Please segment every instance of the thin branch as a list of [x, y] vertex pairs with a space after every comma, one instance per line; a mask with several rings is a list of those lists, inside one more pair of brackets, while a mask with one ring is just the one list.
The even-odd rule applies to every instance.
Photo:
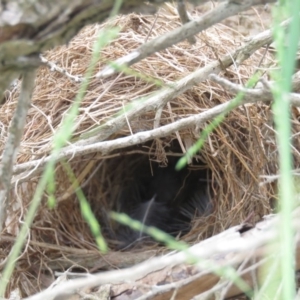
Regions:
[[130, 66], [155, 53], [163, 50], [201, 32], [231, 16], [235, 15], [251, 7], [251, 6], [268, 3], [275, 2], [275, 0], [249, 0], [245, 1], [228, 1], [219, 5], [214, 9], [199, 18], [192, 21], [174, 30], [156, 38], [143, 45], [131, 53], [115, 61], [113, 64], [115, 68], [108, 66], [95, 75], [100, 78], [109, 76], [113, 74], [118, 70], [122, 70], [126, 67]]
[[[177, 0], [177, 10], [181, 20], [182, 24], [185, 24], [191, 21], [187, 12], [186, 7], [184, 0]], [[195, 44], [196, 42], [196, 38], [193, 36], [191, 36], [187, 38], [187, 39], [190, 44]]]
[[1, 77], [0, 84], [0, 104], [2, 104], [4, 103], [6, 99], [5, 98], [5, 92], [14, 80], [19, 76], [19, 72], [12, 70], [8, 71], [6, 71], [5, 76]]
[[49, 67], [49, 68], [51, 71], [55, 71], [66, 76], [67, 77], [71, 80], [76, 83], [78, 82], [82, 82], [83, 81], [83, 77], [80, 75], [73, 75], [69, 73], [66, 69], [60, 67], [56, 64], [55, 63], [48, 60], [44, 57], [41, 55], [40, 54], [40, 58], [42, 62], [42, 63]]
[[[10, 0], [8, 1], [0, 1], [0, 62], [0, 103], [3, 97], [3, 94], [10, 84], [25, 69], [33, 67], [35, 63], [30, 60], [37, 53], [43, 52], [52, 48], [57, 45], [65, 44], [74, 36], [86, 25], [96, 23], [102, 23], [109, 17], [114, 6], [114, 1], [92, 0], [53, 0], [49, 1], [41, 0]], [[123, 0], [120, 13], [125, 14], [133, 12], [142, 12], [147, 14], [151, 14], [155, 13], [158, 7], [169, 0]], [[40, 59], [36, 61], [40, 64]]]
[[[219, 60], [213, 62], [205, 67], [200, 69], [176, 82], [170, 87], [165, 88], [151, 96], [146, 100], [135, 105], [125, 116], [121, 115], [107, 122], [98, 128], [99, 134], [95, 133], [93, 137], [81, 140], [76, 143], [61, 150], [59, 159], [72, 157], [73, 156], [99, 151], [105, 154], [112, 150], [130, 146], [156, 138], [166, 136], [176, 131], [186, 128], [196, 126], [211, 119], [228, 108], [228, 105], [232, 105], [230, 102], [217, 106], [195, 116], [188, 117], [171, 124], [152, 130], [138, 133], [134, 135], [112, 141], [100, 142], [116, 132], [126, 125], [126, 117], [129, 121], [133, 118], [149, 111], [156, 110], [163, 106], [168, 102], [200, 82], [208, 79], [209, 75], [219, 73], [223, 68], [227, 68], [233, 63], [233, 59], [238, 58], [240, 63], [242, 59], [246, 59], [253, 54], [256, 50], [272, 41], [272, 34], [271, 30], [267, 30], [254, 37], [247, 43], [229, 54], [224, 56]], [[49, 160], [49, 156], [44, 158], [15, 166], [14, 170], [14, 174], [19, 174], [22, 172], [31, 170], [35, 168], [35, 174]], [[254, 102], [262, 99], [252, 97], [249, 102]], [[287, 27], [289, 21], [281, 23], [281, 26]]]
[[10, 190], [13, 166], [17, 156], [18, 146], [19, 148], [25, 125], [27, 113], [30, 105], [32, 93], [33, 92], [35, 77], [35, 69], [31, 69], [23, 73], [23, 77], [21, 91], [14, 116], [13, 117], [9, 130], [9, 135], [4, 148], [0, 169], [0, 232], [2, 231], [2, 227], [5, 221], [9, 191]]
[[[188, 251], [175, 253], [164, 256], [153, 258], [131, 268], [105, 272], [96, 274], [82, 279], [75, 279], [49, 289], [25, 299], [30, 300], [46, 299], [62, 295], [71, 294], [75, 291], [81, 288], [86, 287], [86, 288], [108, 283], [111, 284], [118, 284], [121, 282], [126, 282], [134, 284], [134, 281], [141, 279], [151, 273], [161, 270], [166, 267], [175, 267], [185, 262], [192, 257], [197, 257], [200, 261], [195, 265], [198, 269], [198, 273], [202, 269], [207, 275], [211, 270], [207, 266], [205, 259], [216, 257], [216, 262], [218, 266], [233, 265], [237, 265], [245, 259], [249, 257], [249, 251], [252, 251], [256, 257], [260, 257], [265, 250], [263, 247], [278, 237], [278, 225], [279, 217], [275, 216], [259, 223], [251, 230], [243, 234], [238, 231], [242, 229], [242, 226], [236, 226], [208, 239], [190, 247]], [[294, 211], [292, 216], [295, 228], [299, 228], [299, 221], [300, 210], [299, 208]], [[206, 290], [211, 288], [215, 283], [213, 280], [209, 285], [205, 285]], [[181, 285], [182, 281], [177, 281], [173, 286], [177, 289], [177, 284]], [[299, 261], [297, 261], [297, 267], [299, 267]], [[167, 291], [170, 285], [166, 285]], [[200, 284], [202, 277], [198, 282]]]
[[[117, 149], [148, 141], [148, 140], [169, 135], [176, 131], [186, 128], [196, 126], [211, 119], [220, 113], [224, 112], [228, 107], [228, 105], [232, 105], [230, 101], [227, 103], [217, 106], [195, 116], [188, 117], [171, 124], [156, 129], [135, 134], [135, 135], [119, 139], [112, 141], [98, 142], [106, 138], [126, 125], [126, 117], [129, 121], [134, 117], [152, 110], [157, 110], [171, 100], [200, 82], [206, 80], [209, 75], [219, 73], [223, 67], [227, 67], [231, 65], [235, 57], [246, 59], [259, 48], [265, 44], [270, 43], [272, 39], [272, 34], [271, 30], [266, 30], [256, 36], [247, 43], [233, 52], [225, 56], [218, 61], [215, 61], [207, 66], [198, 70], [175, 83], [172, 87], [166, 87], [142, 103], [138, 104], [129, 111], [126, 116], [121, 115], [106, 123], [99, 128], [100, 133], [97, 135], [85, 140], [82, 140], [73, 145], [66, 147], [60, 152], [59, 159], [72, 157], [72, 156], [90, 153], [97, 151], [104, 153]], [[27, 171], [34, 168], [39, 169], [44, 166], [46, 162], [51, 158], [45, 156], [44, 158], [18, 165], [14, 169], [14, 174], [18, 174], [24, 171]], [[262, 100], [254, 97], [249, 101], [251, 102]], [[288, 22], [284, 22], [281, 26], [287, 26]]]
[[[177, 82], [171, 87], [166, 87], [143, 102], [138, 104], [129, 111], [126, 116], [121, 115], [106, 123], [99, 128], [100, 133], [96, 136], [76, 143], [61, 150], [58, 159], [69, 158], [78, 155], [96, 152], [107, 153], [112, 150], [130, 146], [148, 141], [152, 139], [166, 136], [176, 131], [186, 128], [197, 126], [211, 119], [226, 110], [231, 103], [231, 101], [217, 106], [197, 115], [182, 119], [174, 123], [153, 130], [137, 133], [132, 136], [126, 137], [111, 141], [99, 142], [126, 125], [126, 117], [129, 121], [134, 117], [152, 110], [157, 110], [171, 100], [200, 82], [206, 80], [211, 74], [215, 74], [221, 71], [222, 67], [228, 67], [233, 63], [232, 59], [236, 57], [246, 59], [259, 48], [265, 44], [270, 43], [272, 39], [272, 34], [271, 30], [267, 30], [259, 34], [246, 44], [239, 48], [234, 52], [224, 56], [221, 60], [215, 61], [207, 66], [192, 73]], [[14, 175], [36, 168], [35, 175], [37, 170], [43, 167], [50, 158], [45, 157], [38, 160], [32, 161], [15, 166], [14, 171]], [[248, 102], [263, 101], [272, 101], [271, 94], [264, 99], [256, 97], [251, 97]], [[296, 102], [297, 95], [293, 94], [292, 101]], [[288, 22], [284, 22], [281, 26], [287, 26]], [[261, 94], [265, 95], [266, 91]]]
[[[249, 89], [237, 84], [231, 82], [224, 78], [219, 77], [214, 74], [212, 74], [211, 76], [210, 74], [210, 79], [216, 82], [226, 89], [226, 91], [230, 93], [235, 95], [239, 93], [243, 93], [244, 94], [244, 98], [247, 102], [248, 101], [254, 98], [259, 100], [260, 101], [268, 102], [273, 100], [273, 96], [272, 92], [268, 89], [262, 88]], [[292, 105], [298, 107], [300, 107], [300, 94], [294, 93], [290, 93], [289, 98], [291, 106]], [[272, 86], [272, 83], [268, 83], [269, 86]]]
[[[212, 119], [221, 113], [225, 112], [229, 108], [235, 108], [237, 105], [233, 107], [234, 101], [232, 100], [219, 105], [199, 114], [184, 118], [173, 123], [151, 130], [136, 133], [132, 135], [108, 141], [104, 141], [86, 145], [72, 145], [66, 148], [62, 149], [58, 155], [56, 155], [56, 159], [58, 160], [66, 159], [81, 155], [84, 155], [97, 152], [98, 153], [106, 154], [114, 150], [124, 148], [143, 143], [150, 140], [167, 136], [179, 130], [198, 126]], [[30, 169], [43, 167], [48, 161], [52, 159], [50, 155], [41, 159], [30, 161], [19, 165], [14, 168], [14, 173], [19, 173], [23, 171], [27, 171]], [[259, 101], [259, 99], [253, 99], [249, 102], [254, 102]]]
[[[243, 88], [237, 85], [235, 86], [236, 92], [245, 92], [245, 97], [242, 103], [237, 104], [234, 99], [216, 106], [196, 115], [184, 118], [170, 124], [151, 130], [136, 133], [132, 135], [109, 141], [104, 141], [86, 145], [87, 144], [73, 145], [65, 148], [61, 150], [60, 154], [56, 156], [57, 160], [68, 159], [76, 156], [89, 154], [92, 153], [101, 153], [104, 155], [114, 150], [128, 147], [146, 142], [150, 140], [167, 136], [184, 129], [199, 126], [212, 119], [222, 113], [226, 112], [229, 108], [234, 109], [246, 103], [255, 103], [261, 101], [272, 101], [272, 95], [270, 92], [259, 89], [252, 90]], [[15, 174], [35, 168], [37, 170], [43, 167], [51, 158], [50, 156], [31, 161], [15, 166], [14, 171]], [[300, 105], [300, 95], [296, 94], [291, 94], [291, 103]]]
[[[222, 69], [227, 68], [233, 64], [240, 64], [244, 60], [248, 58], [257, 50], [264, 45], [272, 42], [272, 37], [273, 35], [271, 30], [267, 30], [254, 37], [244, 45], [227, 55], [225, 55], [219, 59], [196, 71], [176, 82], [170, 87], [163, 88], [160, 92], [157, 92], [146, 100], [139, 104], [137, 104], [129, 111], [127, 113], [126, 117], [130, 120], [135, 117], [152, 110], [156, 110], [166, 105], [167, 102], [170, 101], [199, 83], [207, 80], [210, 74], [218, 74]], [[93, 137], [79, 141], [77, 145], [84, 144], [89, 144], [107, 139], [111, 135], [115, 133], [125, 126], [126, 126], [126, 119], [124, 115], [121, 115], [107, 122], [92, 132]], [[289, 23], [287, 20], [280, 25], [286, 28]]]

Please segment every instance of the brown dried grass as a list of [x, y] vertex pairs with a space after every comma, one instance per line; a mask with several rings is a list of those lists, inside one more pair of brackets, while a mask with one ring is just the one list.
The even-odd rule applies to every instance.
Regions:
[[[214, 214], [206, 219], [194, 220], [193, 229], [185, 239], [189, 242], [196, 242], [246, 220], [256, 222], [271, 211], [270, 201], [274, 196], [273, 188], [270, 184], [260, 185], [259, 176], [273, 174], [277, 172], [276, 149], [269, 106], [263, 103], [243, 105], [229, 114], [223, 124], [210, 135], [199, 156], [212, 172], [213, 200], [215, 207]], [[72, 187], [64, 170], [57, 164], [56, 171], [56, 195], [59, 203], [55, 209], [49, 210], [45, 200], [41, 206], [30, 231], [30, 238], [15, 271], [10, 290], [18, 286], [23, 295], [29, 295], [49, 285], [53, 280], [53, 270], [59, 270], [74, 266], [84, 269], [91, 269], [99, 255], [87, 225], [83, 220]], [[79, 85], [62, 74], [53, 72], [46, 67], [41, 67], [38, 73], [35, 89], [18, 159], [19, 164], [49, 154], [53, 134], [60, 126], [62, 121], [79, 89]], [[176, 80], [232, 51], [242, 42], [243, 36], [222, 23], [197, 36], [197, 44], [192, 46], [185, 41], [166, 50], [156, 54], [134, 65], [133, 69], [152, 78], [158, 78], [166, 84]], [[164, 149], [169, 142], [177, 138], [175, 134], [143, 147], [117, 152], [104, 156], [100, 154], [88, 155], [69, 160], [79, 182], [84, 188], [91, 201], [99, 201], [99, 210], [111, 208], [113, 195], [123, 176], [122, 170], [126, 169], [121, 160], [116, 161], [112, 158], [129, 154], [133, 157], [142, 152], [152, 159], [164, 161], [166, 153]], [[92, 79], [87, 93], [81, 105], [77, 120], [80, 124], [76, 131], [76, 136], [88, 131], [108, 120], [134, 99], [147, 95], [160, 88], [153, 84], [135, 76], [121, 74], [102, 80]], [[114, 23], [122, 28], [118, 39], [103, 49], [97, 70], [102, 68], [107, 61], [114, 60], [132, 51], [147, 40], [180, 26], [179, 20], [174, 9], [167, 5], [159, 14], [153, 28], [154, 16], [131, 15], [118, 17]], [[160, 124], [164, 125], [181, 118], [198, 113], [231, 99], [230, 95], [222, 88], [213, 82], [205, 81], [172, 101], [170, 107], [164, 107]], [[47, 59], [54, 62], [74, 75], [84, 75], [91, 58], [92, 47], [100, 29], [107, 25], [95, 25], [86, 27], [66, 46], [59, 47], [44, 54]], [[37, 176], [17, 186], [12, 193], [12, 199], [16, 202], [11, 209], [10, 222], [7, 227], [7, 232], [14, 235], [31, 199], [39, 178]], [[220, 74], [237, 83], [246, 83], [259, 65], [264, 52], [262, 48], [236, 69], [233, 66]], [[3, 148], [9, 124], [13, 114], [18, 95], [18, 86], [1, 109], [0, 120], [2, 125], [1, 148]], [[154, 112], [151, 111], [130, 122], [131, 128], [125, 128], [110, 138], [114, 138], [153, 128]], [[202, 128], [184, 130], [179, 133], [181, 140], [186, 144], [196, 141]], [[6, 235], [3, 240], [6, 246], [2, 252], [4, 258], [15, 239]], [[267, 54], [261, 66], [266, 68], [273, 63], [271, 55]], [[88, 178], [97, 168], [97, 177]], [[113, 259], [107, 263], [106, 267], [118, 260]], [[226, 21], [236, 24], [236, 19]]]

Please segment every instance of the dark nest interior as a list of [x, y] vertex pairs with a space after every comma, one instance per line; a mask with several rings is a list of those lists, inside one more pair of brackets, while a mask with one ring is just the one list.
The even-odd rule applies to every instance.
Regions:
[[149, 146], [144, 145], [131, 150], [132, 154], [121, 153], [120, 157], [109, 159], [105, 164], [105, 168], [100, 162], [100, 168], [94, 172], [87, 186], [84, 190], [87, 198], [91, 204], [92, 209], [102, 225], [104, 234], [110, 243], [111, 247], [124, 250], [137, 246], [147, 245], [151, 240], [142, 231], [134, 230], [125, 225], [116, 224], [107, 217], [109, 211], [123, 212], [144, 225], [155, 227], [175, 237], [184, 237], [192, 230], [194, 221], [200, 217], [206, 217], [213, 212], [211, 182], [209, 170], [196, 156], [187, 167], [177, 171], [175, 167], [180, 155], [180, 148], [171, 145], [165, 149], [170, 154], [165, 157], [165, 161], [159, 162], [145, 151]]
[[[88, 225], [82, 216], [75, 188], [62, 165], [58, 163], [55, 170], [55, 187], [56, 207], [51, 209], [48, 205], [49, 194], [47, 190], [31, 227], [27, 245], [19, 259], [9, 287], [10, 292], [18, 286], [23, 296], [30, 295], [49, 286], [55, 279], [55, 272], [74, 268], [92, 272], [102, 269], [122, 268], [146, 259], [146, 249], [157, 249], [157, 254], [164, 250], [163, 243], [157, 243], [141, 230], [134, 231], [112, 220], [109, 215], [110, 211], [123, 212], [147, 226], [154, 226], [176, 238], [192, 244], [246, 221], [256, 223], [273, 210], [276, 191], [274, 182], [265, 182], [262, 177], [277, 173], [277, 149], [269, 102], [247, 103], [228, 114], [222, 124], [209, 135], [201, 150], [185, 169], [178, 171], [174, 169], [178, 159], [197, 140], [209, 121], [200, 124], [145, 143], [107, 153], [76, 154], [68, 161], [77, 180], [102, 228], [102, 232], [113, 254], [100, 255]], [[12, 203], [1, 246], [1, 260], [8, 255], [36, 189], [41, 174], [34, 169], [51, 152], [53, 132], [59, 129], [62, 121], [81, 85], [62, 73], [54, 72], [44, 65], [39, 71], [17, 164], [34, 162], [34, 168], [14, 174], [15, 187], [11, 193]], [[197, 36], [197, 44], [193, 47], [186, 41], [154, 55], [134, 65], [133, 70], [151, 78], [159, 78], [164, 84], [177, 80], [231, 52], [245, 37], [224, 24], [218, 24]], [[153, 81], [130, 74], [119, 74], [100, 80], [93, 77], [88, 90], [81, 104], [76, 122], [75, 139], [109, 121], [127, 105], [160, 89]], [[115, 23], [121, 28], [118, 38], [103, 49], [96, 70], [100, 70], [108, 61], [114, 60], [131, 52], [146, 41], [182, 25], [173, 6], [166, 6], [155, 16], [128, 15], [116, 18]], [[210, 80], [204, 80], [189, 90], [177, 96], [162, 108], [158, 127], [201, 113], [230, 100], [232, 96], [222, 87]], [[67, 46], [58, 47], [44, 54], [47, 59], [56, 63], [72, 74], [82, 76], [90, 62], [93, 44], [99, 32], [106, 24], [85, 27]], [[248, 82], [258, 67], [264, 70], [264, 78], [268, 79], [268, 69], [274, 65], [273, 56], [261, 48], [237, 67], [233, 65], [219, 74], [237, 84]], [[110, 134], [105, 140], [113, 140], [157, 127], [157, 112], [150, 109], [129, 121], [127, 125]], [[19, 93], [19, 83], [1, 108], [0, 119], [2, 126], [1, 150], [3, 148]], [[294, 134], [299, 132], [298, 110], [293, 117]], [[300, 165], [297, 145], [295, 145], [295, 167]], [[135, 257], [125, 262], [128, 257], [123, 253], [135, 251]], [[259, 21], [255, 28], [264, 29]], [[195, 9], [193, 16], [201, 14]]]

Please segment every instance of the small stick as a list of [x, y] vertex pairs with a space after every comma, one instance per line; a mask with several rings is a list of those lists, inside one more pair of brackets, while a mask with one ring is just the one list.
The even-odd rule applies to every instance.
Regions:
[[[191, 20], [187, 12], [185, 2], [184, 4], [184, 0], [177, 0], [177, 10], [182, 23], [183, 24], [185, 24], [191, 21]], [[187, 39], [188, 41], [191, 45], [196, 43], [196, 39], [195, 36], [189, 36]]]

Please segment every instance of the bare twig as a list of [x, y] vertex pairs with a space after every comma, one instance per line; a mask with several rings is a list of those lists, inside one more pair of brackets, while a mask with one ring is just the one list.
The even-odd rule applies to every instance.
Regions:
[[[253, 251], [254, 255], [260, 257], [264, 250], [264, 246], [278, 236], [277, 226], [279, 218], [277, 216], [257, 224], [255, 228], [242, 235], [239, 232], [242, 226], [237, 226], [229, 229], [198, 244], [191, 247], [185, 252], [175, 253], [165, 256], [154, 258], [128, 269], [105, 272], [94, 275], [81, 279], [76, 279], [66, 282], [51, 289], [46, 290], [33, 296], [26, 298], [26, 300], [34, 300], [44, 298], [50, 298], [67, 293], [71, 295], [74, 291], [84, 287], [91, 287], [106, 283], [115, 284], [123, 282], [134, 283], [134, 281], [143, 278], [149, 273], [161, 270], [166, 267], [174, 267], [187, 261], [192, 255], [200, 259], [198, 265], [198, 270], [203, 270], [205, 275], [212, 270], [202, 267], [207, 266], [203, 259], [210, 258], [214, 256], [219, 266], [226, 265], [236, 265], [249, 257], [249, 251]], [[299, 223], [298, 221], [300, 210], [296, 209], [293, 214], [294, 226], [299, 229]], [[170, 287], [177, 288], [183, 284], [181, 280], [171, 286], [166, 285], [166, 290], [169, 291]], [[214, 281], [205, 286], [206, 290], [210, 289], [214, 285]], [[296, 265], [299, 267], [299, 260]], [[197, 289], [192, 292], [197, 293]], [[199, 285], [202, 278], [199, 279]], [[162, 285], [161, 289], [165, 288]]]
[[[177, 0], [177, 10], [181, 20], [182, 24], [185, 24], [191, 21], [188, 15], [185, 4], [184, 0]], [[196, 38], [193, 36], [191, 36], [187, 38], [187, 39], [190, 44], [195, 44], [196, 42]]]
[[9, 85], [19, 76], [19, 72], [12, 70], [6, 72], [6, 76], [1, 80], [0, 81], [0, 104], [3, 104], [5, 101], [5, 92]]
[[[126, 137], [112, 141], [100, 142], [127, 124], [125, 119], [130, 120], [136, 116], [152, 110], [157, 110], [171, 100], [198, 83], [207, 79], [211, 74], [215, 74], [221, 71], [222, 67], [227, 67], [232, 64], [235, 57], [246, 59], [259, 48], [265, 44], [269, 43], [272, 39], [272, 34], [271, 30], [266, 30], [255, 37], [232, 53], [226, 55], [218, 61], [215, 61], [207, 66], [192, 73], [177, 82], [170, 87], [166, 87], [145, 101], [138, 104], [129, 111], [126, 116], [121, 115], [99, 127], [99, 134], [88, 139], [80, 141], [63, 149], [57, 159], [67, 158], [77, 155], [85, 154], [99, 151], [103, 153], [107, 153], [112, 150], [130, 146], [134, 144], [142, 143], [155, 138], [166, 136], [176, 131], [186, 128], [196, 126], [211, 119], [220, 113], [224, 112], [228, 107], [228, 105], [232, 105], [231, 101], [215, 107], [195, 116], [188, 117], [171, 124], [152, 130], [138, 133], [132, 136]], [[35, 168], [41, 168], [49, 160], [49, 156], [41, 159], [18, 165], [14, 169], [15, 174]], [[250, 102], [263, 101], [268, 101], [272, 100], [270, 93], [268, 97], [263, 99], [256, 97], [251, 97]], [[287, 26], [288, 22], [284, 22], [281, 26]], [[267, 92], [263, 92], [264, 97]], [[298, 97], [297, 95], [291, 95], [293, 96]]]
[[51, 71], [55, 71], [62, 74], [66, 76], [71, 80], [75, 82], [82, 82], [83, 78], [81, 75], [73, 75], [69, 73], [66, 69], [60, 67], [56, 64], [55, 63], [48, 60], [44, 57], [41, 54], [40, 57], [43, 64], [47, 65], [50, 69]]
[[[156, 110], [166, 105], [167, 102], [173, 99], [191, 88], [195, 85], [208, 79], [209, 74], [218, 74], [222, 69], [230, 66], [234, 63], [234, 59], [237, 59], [239, 63], [248, 58], [258, 49], [264, 45], [270, 43], [272, 40], [272, 30], [267, 30], [254, 37], [244, 45], [229, 54], [222, 57], [220, 59], [209, 64], [203, 68], [199, 69], [178, 81], [171, 86], [163, 89], [160, 92], [156, 93], [151, 97], [139, 104], [137, 104], [129, 111], [127, 113], [126, 117], [130, 120], [137, 116], [152, 110]], [[91, 144], [105, 139], [119, 130], [126, 125], [126, 119], [124, 115], [121, 115], [107, 122], [97, 129], [93, 131], [93, 137], [78, 142], [78, 145], [83, 144]], [[285, 27], [288, 25], [288, 22], [283, 22], [281, 25]]]
[[[199, 114], [184, 118], [175, 122], [152, 130], [140, 132], [133, 135], [109, 141], [104, 141], [86, 145], [82, 144], [78, 145], [78, 144], [70, 146], [61, 150], [60, 154], [55, 157], [59, 160], [96, 152], [105, 154], [117, 149], [120, 149], [143, 143], [150, 140], [167, 136], [182, 129], [195, 127], [205, 123], [220, 114], [226, 112], [229, 108], [233, 109], [245, 103], [254, 103], [260, 101], [272, 101], [272, 95], [270, 92], [259, 89], [252, 90], [243, 88], [237, 85], [235, 88], [238, 93], [240, 91], [245, 92], [245, 97], [242, 103], [236, 104], [236, 100], [232, 100], [214, 107], [206, 111]], [[14, 173], [20, 173], [34, 168], [39, 169], [43, 167], [51, 158], [50, 156], [44, 158], [27, 162], [14, 167]], [[300, 95], [296, 94], [290, 94], [291, 102], [300, 106]]]
[[[10, 84], [25, 68], [34, 67], [30, 59], [37, 53], [53, 48], [53, 46], [67, 43], [78, 31], [86, 25], [98, 22], [102, 23], [109, 17], [115, 1], [104, 2], [103, 0], [79, 0], [75, 1], [71, 0], [58, 0], [46, 1], [42, 0], [30, 1], [19, 1], [12, 0], [8, 1], [0, 1], [0, 58], [1, 62], [0, 69], [0, 100], [2, 100], [3, 94]], [[124, 0], [120, 12], [125, 14], [133, 12], [141, 12], [152, 14], [156, 12], [157, 4], [161, 5], [168, 0], [158, 1]]]
[[[225, 88], [229, 93], [234, 94], [240, 93], [240, 92], [244, 94], [244, 99], [248, 101], [249, 100], [255, 98], [255, 99], [259, 99], [259, 101], [271, 101], [273, 100], [273, 96], [270, 90], [268, 89], [260, 88], [252, 89], [246, 88], [240, 85], [236, 84], [233, 83], [224, 78], [219, 77], [214, 74], [213, 73], [210, 77], [211, 80], [213, 80]], [[294, 106], [300, 107], [300, 95], [295, 93], [290, 93], [289, 100], [290, 100], [290, 104]], [[272, 85], [270, 82], [268, 85]]]
[[116, 71], [132, 65], [156, 52], [163, 50], [189, 37], [191, 37], [231, 16], [235, 15], [255, 5], [264, 4], [268, 2], [275, 2], [275, 0], [249, 0], [245, 1], [238, 1], [239, 4], [233, 1], [226, 2], [221, 4], [203, 16], [180, 27], [164, 35], [160, 36], [145, 44], [133, 52], [115, 61], [113, 65], [118, 67], [114, 68], [109, 66], [97, 73], [96, 77], [105, 77], [114, 74]]
[[[132, 108], [125, 116], [121, 115], [106, 123], [99, 128], [99, 134], [86, 140], [82, 140], [74, 144], [63, 149], [58, 158], [60, 159], [98, 151], [103, 153], [140, 143], [156, 138], [166, 136], [176, 131], [186, 128], [191, 128], [209, 120], [227, 109], [231, 102], [225, 103], [208, 110], [195, 116], [188, 117], [171, 124], [152, 130], [138, 133], [132, 136], [126, 137], [112, 141], [100, 142], [127, 124], [125, 119], [130, 120], [136, 116], [151, 110], [157, 110], [171, 100], [200, 82], [207, 79], [209, 75], [218, 73], [223, 67], [227, 67], [231, 65], [234, 58], [239, 57], [247, 58], [261, 46], [268, 43], [272, 40], [272, 32], [269, 30], [259, 34], [250, 41], [232, 53], [226, 55], [219, 61], [215, 61], [207, 66], [190, 74], [177, 82], [171, 87], [164, 88], [158, 93]], [[30, 170], [34, 168], [39, 169], [49, 160], [49, 156], [44, 158], [18, 165], [14, 169], [15, 174]], [[264, 101], [271, 101], [272, 97], [270, 93], [262, 90], [258, 93], [266, 98], [250, 97], [249, 102]], [[299, 95], [291, 94], [293, 103], [295, 103]], [[284, 22], [281, 26], [286, 26], [289, 22]], [[259, 92], [253, 89], [252, 93], [257, 93]], [[239, 87], [238, 91], [243, 88]]]
[[[63, 149], [60, 152], [56, 157], [59, 160], [92, 153], [98, 152], [105, 154], [117, 149], [125, 148], [134, 145], [144, 143], [147, 141], [167, 136], [179, 130], [187, 128], [191, 128], [202, 124], [222, 113], [227, 111], [230, 108], [236, 108], [237, 105], [233, 106], [236, 101], [232, 100], [219, 105], [199, 114], [184, 118], [175, 122], [152, 130], [140, 132], [133, 135], [109, 141], [104, 141], [86, 145], [73, 145]], [[36, 167], [40, 168], [44, 166], [48, 161], [52, 159], [50, 156], [44, 158], [24, 163], [19, 165], [14, 168], [14, 173], [19, 173]], [[260, 101], [260, 99], [252, 99], [248, 102], [255, 102]]]
[[9, 190], [10, 190], [13, 165], [15, 161], [25, 125], [27, 113], [29, 108], [34, 85], [35, 75], [35, 69], [24, 72], [23, 77], [21, 91], [19, 99], [15, 113], [10, 126], [8, 138], [4, 148], [0, 170], [0, 232], [2, 231], [2, 227], [4, 222], [5, 222], [8, 197]]

